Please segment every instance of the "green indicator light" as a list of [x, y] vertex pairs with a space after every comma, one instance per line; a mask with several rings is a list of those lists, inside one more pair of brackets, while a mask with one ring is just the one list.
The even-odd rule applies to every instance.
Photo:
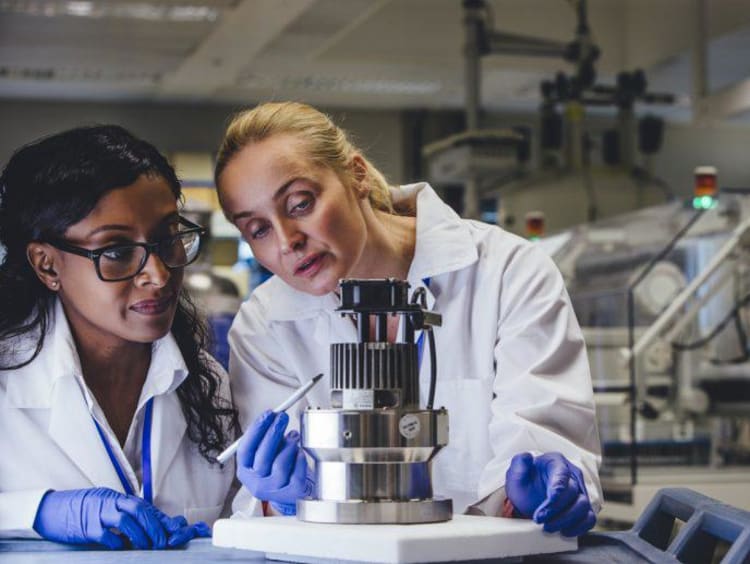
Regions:
[[538, 236], [531, 236], [527, 239], [530, 241], [539, 241], [540, 239], [540, 237]]
[[694, 209], [712, 209], [717, 205], [717, 201], [713, 197], [709, 196], [702, 196], [698, 197], [693, 197], [693, 205]]

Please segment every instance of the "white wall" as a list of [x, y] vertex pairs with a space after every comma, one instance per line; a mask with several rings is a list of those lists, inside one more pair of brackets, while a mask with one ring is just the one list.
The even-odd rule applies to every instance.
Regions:
[[712, 165], [718, 168], [719, 185], [723, 187], [750, 187], [750, 125], [717, 124], [709, 126], [670, 125], [666, 130], [662, 149], [655, 159], [655, 169], [660, 176], [669, 182], [677, 194], [689, 196], [693, 189], [693, 170], [696, 165]]

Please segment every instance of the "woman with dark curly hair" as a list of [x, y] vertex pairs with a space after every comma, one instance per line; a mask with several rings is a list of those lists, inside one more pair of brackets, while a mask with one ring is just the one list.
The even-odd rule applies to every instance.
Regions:
[[154, 147], [115, 125], [75, 128], [18, 149], [0, 175], [0, 244], [5, 250], [0, 262], [0, 465], [0, 537], [39, 537], [60, 542], [102, 545], [111, 548], [168, 548], [211, 533], [208, 525], [228, 511], [228, 496], [234, 473], [232, 465], [222, 468], [212, 460], [235, 435], [238, 423], [224, 371], [206, 352], [206, 331], [182, 285], [184, 268], [198, 256], [203, 229], [178, 215], [181, 187], [172, 167]]

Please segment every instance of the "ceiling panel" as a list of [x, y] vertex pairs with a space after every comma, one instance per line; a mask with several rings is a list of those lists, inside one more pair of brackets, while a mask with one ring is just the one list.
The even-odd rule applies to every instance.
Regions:
[[350, 28], [323, 52], [319, 54], [320, 60], [328, 61], [335, 60], [381, 61], [429, 63], [438, 65], [455, 64], [461, 62], [462, 28], [462, 17], [461, 2], [448, 0], [395, 0], [383, 3], [381, 8], [373, 12], [370, 17]]
[[[75, 81], [84, 78], [91, 81], [113, 80], [120, 84], [124, 81], [131, 80], [142, 83], [141, 87], [151, 88], [160, 75], [178, 65], [185, 56], [200, 43], [213, 26], [211, 22], [173, 22], [107, 18], [96, 19], [70, 16], [49, 17], [15, 13], [2, 13], [0, 17], [0, 74], [12, 78], [33, 77], [37, 80], [58, 80], [69, 83], [69, 87], [75, 88]], [[83, 85], [78, 85], [83, 98], [88, 91]]]
[[[197, 102], [241, 102], [266, 98], [295, 98], [322, 104], [350, 107], [428, 108], [459, 107], [463, 104], [463, 16], [461, 0], [0, 0], [0, 98], [55, 97], [85, 100], [126, 99], [191, 100]], [[695, 30], [695, 3], [684, 0], [589, 0], [589, 19], [594, 39], [603, 52], [596, 65], [600, 78], [611, 83], [618, 71], [644, 66], [654, 89], [678, 93], [683, 109], [688, 107], [691, 88], [690, 49]], [[750, 0], [709, 0], [709, 29], [713, 36], [709, 51], [709, 83], [714, 90], [750, 77]], [[559, 71], [571, 72], [571, 65], [561, 60], [496, 55], [483, 59], [482, 100], [486, 109], [533, 108], [539, 103], [539, 82]], [[573, 0], [489, 0], [494, 29], [562, 41], [573, 40], [576, 23]]]

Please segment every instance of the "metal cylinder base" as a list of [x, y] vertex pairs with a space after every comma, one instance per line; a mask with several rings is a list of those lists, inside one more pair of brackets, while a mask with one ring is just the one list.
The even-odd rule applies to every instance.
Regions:
[[436, 499], [405, 501], [375, 501], [353, 500], [343, 501], [300, 499], [297, 502], [297, 519], [304, 521], [324, 523], [365, 524], [409, 524], [442, 522], [452, 520], [452, 499]]

